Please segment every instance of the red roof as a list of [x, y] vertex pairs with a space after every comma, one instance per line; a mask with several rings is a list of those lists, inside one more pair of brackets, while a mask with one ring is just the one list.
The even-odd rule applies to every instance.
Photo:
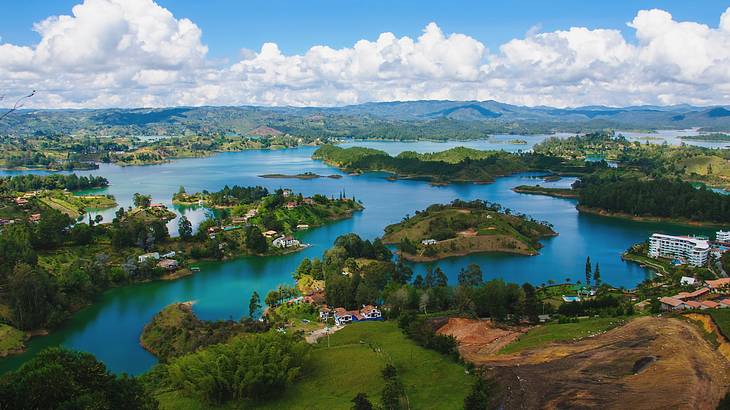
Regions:
[[672, 306], [672, 307], [676, 307], [684, 303], [682, 300], [676, 299], [672, 297], [663, 297], [658, 300], [662, 303]]
[[710, 288], [715, 289], [727, 286], [730, 286], [730, 278], [719, 278], [721, 279], [711, 280], [707, 280], [706, 283]]
[[708, 300], [706, 301], [701, 302], [702, 304], [703, 305], [709, 308], [716, 308], [720, 306], [720, 304], [716, 302]]
[[685, 304], [690, 307], [693, 308], [699, 308], [703, 305], [701, 303], [694, 301], [686, 301]]
[[709, 292], [711, 290], [708, 288], [702, 288], [691, 292], [681, 292], [678, 294], [674, 296], [674, 298], [679, 299], [688, 299], [694, 298], [700, 296], [705, 293]]

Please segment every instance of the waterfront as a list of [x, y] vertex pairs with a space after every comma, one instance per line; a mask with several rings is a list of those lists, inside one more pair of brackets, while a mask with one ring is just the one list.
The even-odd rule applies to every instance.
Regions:
[[[567, 188], [573, 180], [568, 177], [548, 184], [530, 174], [499, 178], [493, 185], [455, 184], [437, 187], [421, 181], [388, 181], [385, 174], [347, 175], [311, 158], [314, 147], [274, 151], [259, 150], [219, 154], [212, 157], [184, 159], [161, 165], [129, 167], [102, 164], [98, 170], [78, 173], [100, 175], [109, 179], [110, 186], [100, 192], [113, 194], [121, 206], [129, 206], [135, 192], [152, 194], [153, 201], [171, 204], [171, 197], [182, 184], [190, 192], [206, 189], [213, 192], [227, 185], [262, 185], [272, 189], [287, 187], [307, 195], [318, 193], [337, 196], [341, 191], [364, 202], [365, 210], [350, 219], [301, 233], [300, 238], [312, 246], [298, 253], [277, 257], [249, 257], [228, 261], [202, 263], [200, 273], [172, 282], [155, 282], [133, 285], [108, 291], [93, 305], [81, 311], [62, 327], [54, 330], [50, 336], [35, 338], [28, 343], [28, 353], [0, 360], [0, 371], [12, 369], [44, 347], [59, 345], [91, 352], [116, 372], [141, 373], [154, 364], [156, 360], [139, 346], [138, 337], [143, 327], [155, 313], [172, 302], [195, 301], [194, 311], [203, 319], [237, 319], [243, 315], [250, 296], [254, 290], [263, 295], [278, 284], [292, 282], [291, 273], [303, 258], [320, 256], [340, 234], [354, 232], [370, 240], [381, 235], [384, 227], [434, 203], [444, 203], [456, 199], [483, 199], [552, 223], [559, 236], [545, 240], [538, 256], [531, 257], [496, 254], [482, 254], [444, 260], [437, 263], [454, 283], [460, 269], [471, 263], [479, 263], [487, 279], [499, 278], [518, 283], [528, 281], [537, 285], [551, 281], [582, 280], [586, 255], [600, 264], [603, 280], [616, 286], [632, 287], [644, 279], [648, 272], [634, 264], [622, 262], [619, 255], [632, 244], [646, 239], [651, 232], [708, 234], [706, 230], [661, 224], [643, 223], [579, 214], [573, 200], [513, 193], [510, 188], [524, 183]], [[344, 175], [341, 179], [265, 179], [257, 176], [266, 173], [296, 174], [302, 172]], [[198, 222], [204, 218], [205, 209], [175, 208]], [[379, 143], [396, 152], [399, 144], [417, 148], [418, 143]], [[423, 273], [428, 265], [422, 264], [415, 266], [416, 273]], [[104, 213], [107, 221], [114, 211]]]

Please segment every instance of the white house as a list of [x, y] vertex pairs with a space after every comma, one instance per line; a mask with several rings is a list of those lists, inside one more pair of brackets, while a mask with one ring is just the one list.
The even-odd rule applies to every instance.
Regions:
[[331, 311], [327, 305], [323, 305], [319, 312], [319, 316], [320, 320], [325, 321], [330, 317]]
[[692, 286], [696, 285], [697, 282], [695, 278], [691, 277], [682, 276], [680, 280], [680, 284], [683, 285], [692, 285]]
[[434, 239], [425, 239], [421, 241], [422, 246], [423, 245], [433, 245], [437, 243], [438, 242]]
[[161, 255], [157, 252], [150, 252], [152, 253], [148, 253], [138, 256], [138, 261], [139, 263], [143, 263], [149, 259], [159, 260]]
[[162, 258], [172, 258], [176, 256], [176, 252], [175, 251], [171, 251], [162, 255], [159, 256]]
[[649, 250], [648, 255], [653, 258], [663, 257], [668, 258], [684, 258], [691, 266], [704, 266], [707, 262], [710, 250], [709, 242], [705, 239], [687, 236], [676, 236], [654, 233], [650, 238]]
[[335, 309], [334, 314], [334, 318], [337, 325], [342, 325], [353, 322], [352, 321], [352, 314], [344, 309], [340, 307]]
[[279, 248], [285, 248], [296, 247], [300, 245], [300, 241], [290, 236], [282, 236], [275, 239], [272, 243], [273, 246]]
[[360, 311], [360, 313], [364, 319], [372, 319], [381, 318], [382, 314], [380, 310], [375, 307], [371, 305], [365, 305]]

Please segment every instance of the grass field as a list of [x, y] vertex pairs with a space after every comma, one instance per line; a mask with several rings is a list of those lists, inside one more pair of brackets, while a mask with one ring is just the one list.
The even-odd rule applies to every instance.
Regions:
[[[256, 404], [246, 403], [230, 404], [223, 408], [296, 409], [348, 409], [353, 405], [350, 401], [359, 392], [365, 392], [374, 404], [378, 403], [384, 383], [381, 374], [382, 369], [390, 360], [395, 365], [406, 390], [411, 409], [463, 409], [463, 401], [472, 385], [472, 376], [465, 373], [464, 367], [436, 352], [422, 348], [405, 337], [394, 322], [369, 322], [350, 325], [330, 337], [330, 345], [327, 349], [327, 339], [323, 338], [312, 352], [310, 360], [297, 381], [280, 395], [263, 403]], [[174, 391], [158, 395], [162, 409], [192, 409], [207, 408], [195, 400], [184, 397]]]
[[19, 330], [11, 326], [4, 324], [0, 324], [0, 357], [3, 357], [12, 352], [22, 350], [24, 347], [24, 342], [26, 338], [25, 332]]
[[592, 318], [581, 320], [577, 323], [571, 323], [561, 324], [553, 323], [540, 326], [533, 329], [521, 336], [514, 342], [503, 348], [500, 352], [502, 354], [509, 354], [542, 346], [553, 342], [575, 340], [606, 331], [617, 326], [624, 324], [626, 321], [619, 318]]

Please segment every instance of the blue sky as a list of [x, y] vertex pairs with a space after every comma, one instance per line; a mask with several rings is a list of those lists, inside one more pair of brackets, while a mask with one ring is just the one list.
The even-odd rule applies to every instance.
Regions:
[[[348, 47], [360, 39], [374, 39], [380, 32], [392, 32], [398, 36], [417, 37], [425, 25], [434, 20], [446, 32], [458, 32], [474, 37], [492, 49], [513, 38], [520, 38], [535, 25], [542, 31], [552, 31], [577, 26], [592, 28], [612, 28], [621, 30], [628, 39], [633, 39], [633, 30], [626, 26], [640, 9], [660, 8], [669, 12], [678, 20], [694, 21], [716, 26], [720, 15], [730, 4], [726, 1], [703, 0], [699, 2], [691, 1], [597, 1], [557, 0], [547, 1], [525, 0], [517, 2], [499, 1], [376, 1], [309, 0], [305, 1], [215, 0], [158, 0], [157, 3], [168, 9], [178, 18], [184, 17], [193, 20], [203, 31], [202, 41], [209, 46], [209, 55], [214, 58], [237, 58], [241, 48], [258, 50], [263, 42], [275, 42], [285, 54], [302, 53], [313, 45], [325, 44], [334, 47]], [[52, 15], [67, 14], [81, 0], [23, 0], [5, 2], [0, 20], [0, 35], [3, 41], [21, 45], [32, 45], [40, 38], [32, 29], [32, 24]]]
[[0, 19], [0, 94], [9, 96], [0, 105], [34, 90], [38, 91], [28, 106], [60, 108], [145, 107], [192, 105], [332, 106], [377, 101], [437, 99], [464, 100], [493, 100], [529, 106], [544, 105], [560, 107], [590, 105], [727, 105], [730, 100], [730, 6], [726, 1], [585, 1], [569, 0], [504, 2], [488, 1], [302, 1], [250, 0], [21, 0], [4, 2]]

